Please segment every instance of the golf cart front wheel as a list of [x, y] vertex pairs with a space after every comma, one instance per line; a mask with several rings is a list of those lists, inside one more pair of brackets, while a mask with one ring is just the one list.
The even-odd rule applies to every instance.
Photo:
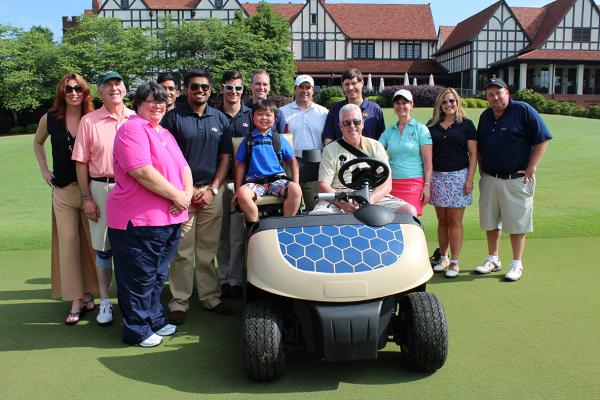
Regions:
[[242, 350], [245, 370], [251, 379], [258, 381], [273, 381], [283, 374], [285, 367], [285, 357], [283, 345], [283, 320], [282, 316], [269, 301], [256, 301], [246, 305], [242, 317]]
[[442, 367], [446, 360], [448, 349], [448, 338], [447, 321], [442, 304], [435, 294], [424, 292], [412, 292], [401, 298], [399, 314], [401, 354], [408, 368], [422, 372], [432, 372]]

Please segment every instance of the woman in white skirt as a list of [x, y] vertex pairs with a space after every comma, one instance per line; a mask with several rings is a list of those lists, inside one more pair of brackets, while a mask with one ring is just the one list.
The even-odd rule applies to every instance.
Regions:
[[469, 120], [461, 104], [459, 94], [452, 88], [447, 88], [437, 97], [434, 107], [432, 120], [428, 123], [433, 145], [433, 172], [431, 180], [431, 190], [430, 203], [435, 206], [438, 223], [437, 233], [441, 256], [433, 268], [436, 272], [445, 272], [445, 277], [452, 278], [458, 276], [460, 269], [458, 262], [463, 240], [463, 216], [466, 207], [472, 203], [471, 193], [473, 188], [473, 179], [477, 161], [477, 133], [473, 122]]

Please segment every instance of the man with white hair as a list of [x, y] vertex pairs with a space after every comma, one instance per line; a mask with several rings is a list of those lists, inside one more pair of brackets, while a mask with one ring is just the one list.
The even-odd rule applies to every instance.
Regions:
[[[349, 190], [339, 181], [338, 174], [343, 164], [357, 158], [354, 153], [361, 152], [366, 156], [377, 159], [383, 162], [389, 167], [387, 154], [381, 143], [376, 140], [361, 136], [364, 125], [361, 108], [354, 104], [347, 104], [339, 110], [339, 124], [342, 134], [342, 138], [327, 145], [323, 151], [319, 171], [318, 189], [320, 193], [335, 193]], [[391, 174], [385, 182], [370, 192], [370, 202], [390, 209], [396, 212], [404, 212], [416, 216], [416, 209], [408, 203], [389, 194], [392, 187]], [[348, 213], [352, 213], [360, 207], [355, 202], [339, 200], [321, 200], [310, 214]], [[348, 145], [357, 149], [352, 152], [346, 149]]]
[[[328, 112], [326, 108], [313, 102], [314, 88], [314, 81], [312, 77], [308, 75], [299, 75], [295, 80], [295, 101], [292, 102], [280, 108], [289, 130], [293, 136], [293, 147], [296, 152], [307, 150], [319, 150], [323, 148], [321, 134], [324, 128]], [[301, 184], [305, 205], [307, 210], [311, 210], [316, 203], [314, 197], [317, 187], [317, 182], [307, 182]]]

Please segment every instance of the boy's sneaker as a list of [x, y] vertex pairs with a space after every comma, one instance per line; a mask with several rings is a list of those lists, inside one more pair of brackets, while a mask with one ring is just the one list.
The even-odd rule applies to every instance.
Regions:
[[113, 314], [112, 305], [110, 304], [100, 304], [98, 313], [96, 318], [97, 322], [100, 326], [107, 326], [112, 324], [113, 320]]
[[161, 336], [154, 333], [152, 335], [143, 341], [139, 343], [139, 346], [142, 347], [146, 348], [153, 347], [157, 346], [161, 344], [163, 340], [162, 336]]
[[433, 271], [436, 272], [441, 272], [446, 270], [450, 264], [448, 257], [444, 256], [442, 256], [433, 267]]
[[460, 269], [459, 265], [457, 263], [451, 262], [445, 274], [446, 277], [449, 278], [453, 278], [459, 275]]
[[488, 258], [483, 264], [475, 268], [475, 272], [481, 274], [487, 274], [491, 272], [496, 272], [501, 270], [502, 269], [500, 260], [498, 258], [498, 261], [493, 261]]
[[510, 281], [517, 281], [521, 278], [523, 273], [523, 269], [522, 265], [511, 264], [509, 270], [505, 276], [505, 280]]
[[162, 336], [168, 336], [172, 335], [176, 332], [177, 328], [175, 325], [171, 324], [168, 324], [163, 327], [155, 332], [157, 335]]

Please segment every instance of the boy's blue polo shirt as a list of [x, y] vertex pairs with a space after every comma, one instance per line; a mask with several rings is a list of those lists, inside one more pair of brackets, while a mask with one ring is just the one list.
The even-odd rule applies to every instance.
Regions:
[[[252, 134], [253, 145], [252, 146], [252, 155], [249, 167], [247, 165], [246, 179], [258, 179], [275, 175], [281, 175], [286, 173], [280, 164], [276, 153], [272, 143], [273, 137], [270, 129], [264, 136], [255, 128]], [[281, 156], [284, 161], [288, 161], [295, 156], [294, 151], [289, 143], [283, 135], [280, 135], [281, 149]], [[247, 147], [245, 137], [241, 142], [236, 155], [236, 160], [242, 163], [246, 163], [246, 153]]]
[[480, 157], [480, 170], [488, 174], [511, 174], [527, 168], [534, 146], [552, 138], [552, 136], [540, 115], [535, 109], [525, 102], [511, 100], [501, 117], [496, 121], [491, 108], [486, 110], [481, 114], [477, 130], [478, 136], [478, 150]]
[[[383, 112], [377, 103], [364, 99], [364, 100], [360, 107], [362, 112], [362, 116], [364, 121], [364, 127], [362, 132], [362, 136], [378, 140], [382, 133], [386, 129]], [[326, 120], [322, 135], [322, 140], [329, 139], [334, 141], [342, 137], [342, 133], [339, 124], [339, 110], [348, 103], [347, 99], [343, 101], [334, 103], [329, 110]]]

